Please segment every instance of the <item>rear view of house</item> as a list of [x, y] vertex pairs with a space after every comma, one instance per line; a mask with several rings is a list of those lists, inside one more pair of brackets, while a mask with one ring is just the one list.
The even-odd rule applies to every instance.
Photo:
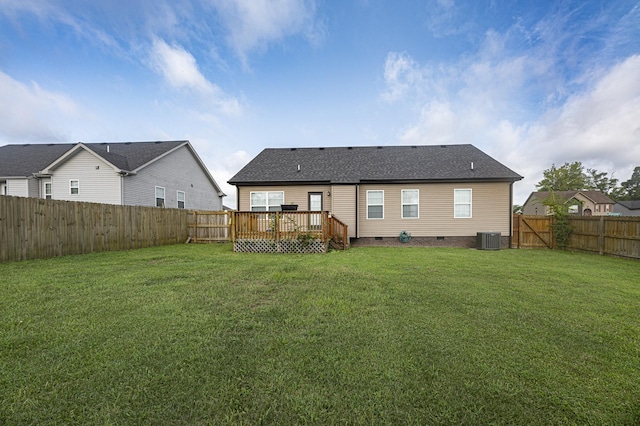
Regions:
[[222, 200], [224, 194], [188, 141], [159, 141], [149, 142], [50, 144], [29, 144], [0, 146], [0, 195], [5, 195], [125, 205], [134, 205], [211, 210], [222, 210]]
[[265, 149], [231, 179], [229, 183], [237, 186], [238, 211], [278, 211], [282, 205], [297, 204], [300, 210], [326, 211], [348, 225], [348, 233], [352, 244], [372, 244], [393, 245], [400, 244], [475, 247], [477, 232], [493, 232], [501, 234], [503, 247], [508, 247], [512, 226], [512, 184], [523, 177], [471, 145], [440, 145], [436, 146], [398, 146]]

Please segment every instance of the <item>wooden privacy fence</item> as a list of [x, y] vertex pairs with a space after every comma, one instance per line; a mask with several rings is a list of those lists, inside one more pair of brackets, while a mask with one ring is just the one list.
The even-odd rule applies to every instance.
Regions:
[[5, 196], [0, 196], [0, 261], [11, 261], [104, 251], [123, 250], [162, 245], [182, 243], [188, 239], [187, 217], [189, 212], [185, 210], [150, 207], [103, 204]]
[[[613, 256], [640, 259], [640, 217], [592, 216], [569, 216], [568, 223], [572, 230], [568, 242], [567, 249]], [[553, 233], [554, 216], [534, 216], [514, 215], [512, 243], [513, 248], [556, 248], [556, 243]]]
[[191, 211], [188, 217], [189, 238], [191, 242], [198, 243], [225, 242], [231, 240], [231, 227], [233, 211]]
[[[326, 212], [273, 212], [269, 213], [220, 211], [200, 211], [137, 206], [129, 206], [6, 196], [0, 195], [0, 262], [13, 261], [106, 251], [124, 250], [189, 242], [204, 243], [235, 241], [240, 237], [245, 240], [292, 241], [302, 242], [308, 247], [316, 240], [320, 240], [325, 251], [329, 244], [336, 248], [348, 247], [347, 226]], [[274, 227], [274, 219], [279, 225]]]

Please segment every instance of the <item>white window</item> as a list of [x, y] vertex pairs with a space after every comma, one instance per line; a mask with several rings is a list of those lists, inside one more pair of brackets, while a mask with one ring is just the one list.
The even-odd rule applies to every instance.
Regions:
[[185, 192], [183, 191], [177, 191], [177, 207], [181, 209], [184, 209], [185, 207]]
[[454, 189], [454, 218], [472, 218], [472, 189]]
[[409, 190], [402, 190], [402, 219], [411, 218], [419, 218], [419, 190], [415, 189]]
[[571, 214], [577, 214], [579, 213], [579, 209], [578, 205], [570, 205], [568, 208], [568, 213]]
[[384, 191], [380, 190], [372, 190], [367, 192], [366, 199], [367, 197], [367, 219], [384, 219]]
[[281, 211], [281, 205], [284, 204], [284, 191], [265, 191], [261, 192], [250, 192], [250, 211]]
[[75, 179], [71, 180], [70, 181], [70, 193], [71, 195], [75, 195], [79, 194], [79, 180]]
[[45, 183], [45, 198], [47, 199], [51, 199], [52, 197], [52, 185], [49, 181], [48, 183]]
[[165, 207], [165, 188], [156, 186], [155, 191], [156, 207]]

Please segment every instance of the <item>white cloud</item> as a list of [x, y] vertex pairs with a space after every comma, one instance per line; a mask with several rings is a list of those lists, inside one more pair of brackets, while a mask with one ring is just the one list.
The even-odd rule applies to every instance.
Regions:
[[549, 110], [539, 121], [533, 124], [528, 136], [522, 142], [523, 147], [529, 145], [546, 154], [541, 156], [540, 172], [554, 163], [560, 165], [566, 162], [582, 161], [584, 166], [611, 173], [621, 180], [627, 180], [634, 167], [640, 165], [640, 78], [640, 55], [634, 55], [613, 66], [585, 92], [569, 97], [561, 107]]
[[[445, 75], [440, 70], [417, 64], [408, 54], [390, 54], [387, 58], [384, 77], [388, 84], [382, 98], [391, 101], [406, 100], [411, 94], [420, 93], [421, 107], [415, 118], [398, 136], [401, 143], [416, 144], [473, 143], [526, 178], [516, 185], [516, 203], [522, 203], [542, 177], [542, 171], [554, 164], [560, 165], [566, 162], [581, 161], [585, 167], [613, 174], [620, 180], [628, 179], [634, 167], [640, 164], [640, 55], [631, 56], [607, 69], [590, 70], [580, 77], [585, 87], [582, 91], [567, 97], [559, 104], [546, 104], [543, 95], [539, 104], [533, 106], [529, 97], [535, 98], [537, 86], [547, 71], [551, 80], [556, 79], [545, 60], [537, 61], [535, 57], [499, 55], [499, 47], [495, 53], [477, 56], [475, 61], [460, 63]], [[440, 93], [432, 89], [440, 84], [445, 89]]]
[[195, 57], [180, 46], [176, 45], [170, 46], [164, 40], [156, 39], [153, 43], [151, 55], [151, 61], [154, 67], [171, 87], [178, 89], [184, 89], [215, 105], [216, 110], [230, 116], [241, 114], [242, 110], [240, 102], [234, 97], [226, 95], [218, 86], [210, 82], [199, 70]]
[[423, 71], [415, 62], [411, 56], [406, 53], [390, 52], [386, 57], [383, 76], [387, 87], [386, 91], [382, 94], [382, 98], [387, 101], [392, 102], [405, 98], [410, 90], [415, 90], [420, 87], [423, 79]]
[[61, 141], [67, 138], [68, 130], [62, 127], [60, 123], [70, 122], [81, 118], [85, 119], [89, 116], [66, 94], [45, 90], [34, 82], [28, 85], [18, 81], [0, 71], [0, 118], [0, 137], [9, 141]]
[[152, 49], [152, 59], [155, 65], [169, 84], [176, 88], [186, 88], [196, 92], [201, 92], [205, 94], [211, 94], [219, 90], [216, 86], [211, 83], [203, 76], [198, 68], [195, 58], [188, 52], [181, 47], [176, 45], [170, 47], [164, 40], [156, 39], [153, 44]]
[[19, 16], [22, 14], [29, 14], [34, 16], [39, 20], [43, 22], [53, 22], [60, 23], [70, 28], [80, 37], [101, 48], [106, 47], [118, 52], [120, 48], [116, 39], [100, 28], [93, 23], [79, 16], [74, 15], [70, 10], [74, 10], [74, 8], [65, 9], [55, 2], [48, 0], [23, 0], [19, 1], [7, 0], [0, 0], [0, 13], [13, 20], [16, 25], [20, 26]]
[[301, 34], [313, 42], [322, 38], [321, 31], [314, 19], [316, 9], [314, 0], [213, 0], [213, 4], [221, 15], [228, 34], [227, 41], [246, 66], [248, 53], [264, 48], [271, 43], [292, 35]]

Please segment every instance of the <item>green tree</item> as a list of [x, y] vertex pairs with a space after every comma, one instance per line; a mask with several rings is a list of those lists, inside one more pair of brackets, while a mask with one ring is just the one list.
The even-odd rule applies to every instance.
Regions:
[[558, 191], [581, 190], [585, 189], [587, 186], [587, 177], [584, 172], [584, 168], [581, 162], [575, 162], [571, 163], [566, 163], [557, 169], [554, 163], [551, 168], [544, 171], [543, 174], [544, 178], [536, 185], [536, 188], [543, 191]]
[[588, 168], [586, 174], [585, 174], [587, 186], [585, 189], [592, 190], [597, 190], [607, 195], [614, 200], [620, 199], [624, 193], [623, 188], [618, 186], [618, 179], [608, 177], [606, 172], [599, 172], [595, 169]]
[[634, 168], [634, 170], [632, 175], [630, 179], [626, 181], [621, 184], [624, 194], [623, 199], [630, 200], [640, 200], [640, 166]]

